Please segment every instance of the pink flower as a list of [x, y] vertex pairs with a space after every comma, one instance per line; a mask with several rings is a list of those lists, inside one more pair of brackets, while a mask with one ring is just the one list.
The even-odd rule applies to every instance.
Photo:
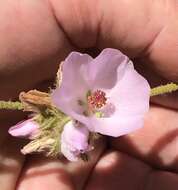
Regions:
[[80, 123], [75, 124], [71, 121], [64, 126], [64, 129], [61, 135], [61, 151], [66, 158], [71, 161], [77, 161], [80, 155], [90, 150], [88, 143], [89, 133], [88, 129], [80, 124]]
[[31, 119], [27, 119], [29, 120], [26, 120], [17, 124], [9, 129], [8, 131], [9, 133], [10, 134], [15, 137], [21, 137], [30, 139], [34, 139], [34, 137], [38, 134], [39, 130], [39, 127], [37, 123]]
[[128, 58], [119, 51], [115, 49], [104, 49], [99, 56], [94, 59], [88, 55], [75, 52], [73, 52], [67, 57], [62, 66], [63, 73], [61, 85], [53, 91], [52, 96], [53, 103], [61, 110], [68, 115], [82, 123], [91, 131], [100, 133], [106, 135], [117, 137], [131, 132], [139, 128], [143, 127], [144, 121], [144, 117], [149, 108], [150, 87], [147, 81], [134, 69], [133, 64]]

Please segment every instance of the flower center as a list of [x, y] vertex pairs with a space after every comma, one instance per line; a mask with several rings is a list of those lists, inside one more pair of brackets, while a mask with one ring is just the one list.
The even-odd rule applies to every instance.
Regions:
[[95, 109], [99, 109], [103, 107], [105, 104], [106, 106], [106, 102], [107, 100], [105, 92], [104, 92], [100, 90], [98, 90], [94, 91], [95, 92], [89, 94], [87, 97], [87, 102], [90, 108]]

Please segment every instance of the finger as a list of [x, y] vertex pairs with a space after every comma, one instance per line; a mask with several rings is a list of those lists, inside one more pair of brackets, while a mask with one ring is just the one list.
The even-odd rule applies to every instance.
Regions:
[[177, 4], [174, 0], [168, 1], [156, 1], [154, 2], [145, 0], [127, 1], [122, 0], [120, 1], [115, 0], [109, 1], [102, 0], [102, 1], [79, 1], [81, 0], [75, 1], [68, 0], [64, 2], [56, 0], [50, 0], [52, 6], [57, 19], [60, 24], [71, 41], [77, 46], [84, 48], [97, 47], [101, 48], [110, 47], [114, 47], [120, 49], [124, 52], [132, 57], [142, 57], [147, 59], [150, 63], [159, 73], [165, 77], [173, 80], [178, 78], [178, 71], [177, 62], [178, 56], [177, 52], [178, 48], [177, 44], [178, 42], [177, 38], [178, 32], [177, 28], [178, 24], [177, 20], [178, 16], [176, 6], [177, 8]]
[[172, 173], [166, 172], [158, 172], [152, 169], [148, 166], [142, 162], [135, 159], [125, 154], [115, 151], [111, 151], [101, 158], [101, 159], [97, 164], [87, 185], [86, 190], [116, 190], [120, 189], [129, 190], [136, 190], [140, 189], [147, 190], [176, 190], [178, 183], [178, 175]]
[[32, 88], [36, 85], [42, 81], [55, 76], [58, 65], [57, 61], [63, 60], [66, 55], [71, 51], [72, 47], [65, 36], [65, 35], [56, 21], [51, 8], [47, 0], [41, 0], [37, 1], [33, 0], [28, 1], [16, 1], [9, 0], [5, 1], [0, 1], [0, 16], [1, 20], [0, 33], [0, 42], [1, 40], [0, 49], [0, 79], [1, 93], [0, 98], [2, 99], [6, 98], [7, 99], [17, 96], [20, 91]]
[[155, 70], [163, 76], [169, 79], [174, 80], [178, 80], [178, 69], [177, 64], [178, 56], [177, 52], [178, 48], [177, 44], [178, 42], [177, 36], [178, 32], [177, 28], [178, 24], [177, 20], [178, 16], [176, 9], [177, 4], [174, 0], [168, 1], [157, 1], [153, 2], [144, 0], [144, 1], [139, 0], [135, 1], [119, 1], [113, 0], [112, 3], [105, 1], [103, 10], [107, 13], [104, 16], [102, 24], [103, 30], [102, 36], [100, 43], [106, 40], [106, 45], [114, 44], [116, 48], [119, 47], [130, 54], [134, 57], [142, 57], [144, 61], [148, 61], [150, 66], [154, 67]]
[[122, 189], [127, 190], [131, 189], [134, 190], [138, 189], [139, 185], [141, 188], [146, 179], [146, 176], [151, 172], [151, 168], [149, 167], [143, 163], [131, 158], [128, 156], [121, 153], [115, 151], [111, 151], [104, 155], [97, 164], [88, 182], [86, 190], [111, 190]]
[[31, 189], [33, 186], [33, 190], [44, 189], [42, 190], [47, 190], [50, 188], [49, 187], [54, 190], [62, 189], [63, 190], [71, 190], [75, 189], [79, 190], [83, 190], [83, 186], [84, 186], [89, 176], [91, 171], [95, 165], [100, 156], [103, 151], [104, 147], [104, 143], [103, 139], [99, 139], [97, 143], [97, 147], [90, 155], [90, 160], [87, 162], [80, 161], [78, 162], [69, 162], [64, 159], [55, 160], [51, 160], [46, 158], [44, 158], [41, 156], [33, 156], [29, 158], [24, 169], [23, 173], [22, 173], [18, 183], [17, 190], [21, 190], [25, 189], [26, 190]]
[[[1, 189], [7, 190], [11, 190], [15, 189], [16, 184], [17, 180], [22, 168], [24, 160], [24, 156], [19, 152], [21, 145], [22, 147], [22, 142], [17, 140], [12, 139], [9, 137], [5, 138], [3, 138], [4, 140], [1, 139], [0, 146], [0, 179]], [[3, 137], [5, 136], [3, 133]], [[4, 127], [3, 125], [2, 127]]]
[[178, 172], [178, 159], [177, 161], [178, 153], [178, 128], [177, 124], [178, 122], [177, 111], [168, 109], [162, 107], [152, 106], [146, 118], [144, 127], [133, 133], [119, 138], [111, 139], [111, 146], [121, 151], [125, 152], [142, 160], [150, 164], [155, 167], [159, 168]]

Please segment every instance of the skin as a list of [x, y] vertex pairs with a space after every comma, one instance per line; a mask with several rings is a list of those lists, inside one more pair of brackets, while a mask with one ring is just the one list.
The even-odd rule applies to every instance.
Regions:
[[[1, 90], [0, 99], [16, 99], [20, 91], [26, 91], [33, 88], [45, 89], [55, 75], [59, 62], [63, 60], [69, 52], [76, 50], [90, 53], [95, 56], [102, 48], [111, 47], [119, 49], [133, 59], [136, 67], [148, 80], [152, 86], [178, 80], [178, 10], [178, 2], [174, 0], [161, 0], [157, 1], [139, 0], [96, 0], [84, 1], [78, 0], [28, 0], [24, 1], [0, 0], [0, 7], [0, 84]], [[178, 188], [178, 111], [178, 97], [177, 93], [152, 99], [150, 110], [145, 119], [145, 127], [131, 134], [118, 138], [108, 138], [106, 147], [106, 139], [99, 140], [96, 150], [91, 153], [91, 160], [87, 163], [80, 162], [76, 163], [69, 163], [65, 159], [55, 160], [45, 158], [41, 156], [30, 156], [24, 157], [19, 151], [24, 141], [10, 137], [7, 133], [8, 127], [23, 119], [25, 116], [17, 112], [7, 112], [1, 111], [0, 116], [1, 121], [0, 136], [0, 179], [1, 189], [8, 190], [48, 189], [77, 190], [83, 189], [88, 190], [113, 190], [117, 189], [132, 190], [142, 189], [147, 190], [173, 190]]]

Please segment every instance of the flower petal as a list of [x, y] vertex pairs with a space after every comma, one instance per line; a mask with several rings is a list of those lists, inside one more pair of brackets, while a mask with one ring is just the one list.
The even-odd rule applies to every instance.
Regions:
[[[128, 57], [123, 54], [118, 50], [109, 48], [105, 49], [94, 59], [94, 60], [83, 65], [82, 70], [83, 76], [92, 90], [100, 88], [101, 89], [108, 89], [112, 88], [119, 79], [117, 78], [121, 78], [124, 73], [123, 71], [129, 60]], [[121, 71], [120, 73], [118, 73], [117, 68], [119, 67]]]
[[78, 161], [78, 154], [74, 151], [72, 151], [70, 146], [69, 146], [64, 142], [62, 143], [61, 144], [61, 151], [64, 156], [70, 161], [74, 162]]
[[[129, 117], [123, 118], [125, 117], [117, 116], [119, 117], [108, 118], [98, 119], [94, 119], [90, 121], [90, 123], [93, 127], [94, 128], [93, 131], [105, 135], [114, 137], [118, 137], [123, 135], [128, 134], [144, 126], [144, 116]], [[87, 127], [90, 128], [90, 127], [91, 126]]]
[[37, 128], [39, 128], [38, 124], [31, 119], [27, 120], [23, 122], [21, 122], [12, 127], [8, 130], [8, 133], [15, 137], [21, 137], [31, 139], [33, 139], [35, 136], [39, 131], [39, 129]]
[[147, 81], [135, 70], [134, 70], [133, 66], [130, 62], [126, 68], [125, 72], [122, 78], [118, 81], [116, 86], [111, 90], [109, 91], [107, 95], [110, 102], [112, 104], [115, 106], [115, 111], [111, 117], [107, 118], [100, 118], [92, 119], [92, 123], [89, 124], [93, 126], [93, 130], [102, 134], [112, 136], [118, 136], [126, 134], [131, 132], [139, 128], [143, 127], [145, 114], [148, 112], [149, 108], [150, 91], [150, 87]]
[[87, 149], [88, 145], [88, 141], [89, 133], [88, 129], [80, 123], [75, 124], [71, 121], [69, 122], [64, 126], [64, 130], [63, 131], [62, 136], [66, 143], [69, 144], [79, 150], [83, 150]]
[[117, 82], [117, 84], [107, 95], [111, 103], [113, 102], [116, 108], [116, 110], [115, 114], [125, 116], [125, 115], [130, 116], [143, 115], [149, 110], [149, 106], [150, 92], [151, 91], [150, 86], [147, 80], [143, 77], [135, 70], [131, 61], [127, 64], [123, 77]]
[[56, 89], [51, 93], [53, 103], [58, 107], [65, 113], [69, 115], [71, 115], [71, 111], [78, 112], [82, 112], [82, 107], [78, 104], [78, 100], [80, 100], [84, 99], [89, 88], [86, 83], [81, 72], [81, 68], [83, 64], [87, 64], [89, 62], [93, 60], [89, 55], [85, 54], [81, 54], [76, 52], [72, 52], [66, 59], [63, 64], [62, 69], [63, 73], [61, 86]]

